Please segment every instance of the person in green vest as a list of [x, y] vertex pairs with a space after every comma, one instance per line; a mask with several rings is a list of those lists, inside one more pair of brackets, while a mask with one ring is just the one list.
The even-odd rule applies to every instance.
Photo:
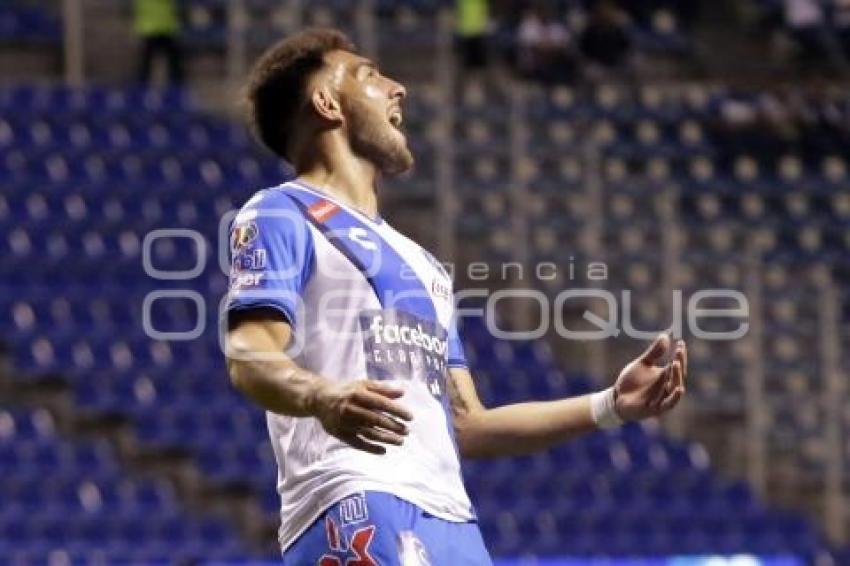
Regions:
[[468, 70], [486, 67], [487, 59], [487, 37], [489, 29], [489, 0], [456, 0], [455, 10], [456, 16], [456, 28], [459, 49], [464, 68]]
[[134, 0], [134, 30], [142, 40], [142, 52], [139, 64], [138, 78], [141, 83], [147, 85], [150, 81], [154, 61], [161, 56], [167, 64], [169, 80], [174, 84], [181, 84], [183, 80], [183, 67], [182, 54], [179, 43], [180, 23], [178, 4], [176, 0]]

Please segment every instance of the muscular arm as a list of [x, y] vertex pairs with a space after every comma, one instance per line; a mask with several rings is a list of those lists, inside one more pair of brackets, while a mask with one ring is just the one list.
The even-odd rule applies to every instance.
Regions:
[[228, 371], [234, 386], [253, 401], [265, 409], [278, 414], [296, 417], [316, 417], [328, 433], [358, 449], [377, 454], [386, 452], [385, 444], [400, 445], [408, 431], [404, 422], [413, 418], [408, 411], [393, 400], [403, 396], [403, 391], [384, 384], [366, 379], [341, 383], [335, 383], [300, 367], [282, 352], [291, 338], [291, 327], [274, 309], [257, 309], [239, 315], [232, 321], [226, 337], [226, 354]]
[[519, 455], [540, 451], [567, 440], [579, 434], [597, 429], [591, 417], [589, 395], [552, 401], [521, 403], [486, 409], [479, 400], [470, 374], [466, 369], [452, 368], [447, 386], [450, 396], [455, 428], [461, 454], [469, 458]]
[[319, 391], [330, 384], [325, 379], [300, 368], [282, 352], [291, 338], [291, 328], [280, 315], [269, 309], [259, 309], [240, 316], [234, 321], [226, 339], [226, 359], [231, 381], [238, 390], [265, 409], [279, 414], [291, 416], [309, 416], [315, 414], [315, 400]]

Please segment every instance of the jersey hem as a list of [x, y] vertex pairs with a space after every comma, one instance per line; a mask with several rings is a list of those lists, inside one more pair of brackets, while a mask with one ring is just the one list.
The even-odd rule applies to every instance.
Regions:
[[258, 302], [248, 302], [242, 303], [236, 302], [226, 308], [227, 312], [246, 311], [259, 308], [271, 308], [283, 314], [291, 328], [294, 328], [294, 314], [292, 313], [290, 308], [282, 304], [269, 301], [260, 301]]

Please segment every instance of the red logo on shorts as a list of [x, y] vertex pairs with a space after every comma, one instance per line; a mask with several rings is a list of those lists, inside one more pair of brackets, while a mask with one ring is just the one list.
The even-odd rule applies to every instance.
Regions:
[[[328, 516], [325, 521], [325, 526], [329, 549], [335, 554], [325, 554], [320, 559], [317, 566], [379, 566], [369, 552], [369, 548], [375, 535], [375, 526], [371, 525], [356, 530], [351, 538], [350, 545], [346, 542], [345, 537], [332, 518]], [[339, 553], [341, 556], [334, 555]]]

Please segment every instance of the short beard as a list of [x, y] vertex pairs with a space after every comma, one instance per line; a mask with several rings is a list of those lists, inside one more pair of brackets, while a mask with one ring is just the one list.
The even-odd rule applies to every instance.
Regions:
[[396, 137], [390, 134], [386, 128], [382, 128], [374, 119], [367, 108], [359, 108], [356, 102], [350, 109], [348, 116], [350, 127], [350, 141], [352, 149], [355, 153], [370, 161], [383, 175], [390, 176], [398, 175], [412, 168], [414, 162], [414, 158], [407, 145]]

